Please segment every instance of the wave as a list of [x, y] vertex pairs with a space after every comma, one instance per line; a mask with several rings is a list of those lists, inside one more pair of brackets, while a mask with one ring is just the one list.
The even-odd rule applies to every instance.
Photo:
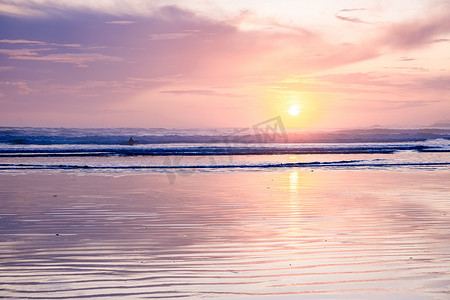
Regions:
[[0, 164], [0, 170], [30, 170], [34, 169], [43, 170], [75, 170], [73, 169], [91, 170], [161, 170], [194, 169], [255, 169], [278, 168], [294, 168], [317, 167], [333, 167], [337, 168], [342, 167], [431, 167], [450, 166], [450, 162], [379, 162], [359, 160], [352, 160], [348, 161], [313, 162], [281, 163], [270, 163], [248, 164], [229, 164], [217, 165], [213, 164], [203, 165], [148, 165], [144, 166], [140, 165], [129, 166], [131, 165], [118, 166], [82, 165], [65, 165], [61, 164], [57, 165], [45, 164]]
[[166, 145], [117, 146], [99, 145], [91, 146], [75, 145], [60, 147], [35, 147], [31, 146], [23, 147], [0, 147], [0, 157], [42, 157], [97, 156], [202, 156], [247, 155], [281, 155], [288, 154], [292, 155], [311, 154], [389, 154], [401, 151], [430, 152], [450, 152], [450, 144], [447, 140], [446, 142], [424, 143], [420, 144], [414, 143], [401, 143], [383, 144], [377, 143], [363, 144], [263, 144], [213, 145], [205, 145], [189, 144], [180, 146]]
[[63, 128], [7, 127], [0, 127], [0, 143], [16, 145], [126, 145], [131, 135], [138, 145], [157, 144], [198, 143], [206, 144], [227, 143], [242, 143], [246, 144], [255, 143], [265, 144], [271, 143], [344, 143], [395, 142], [420, 142], [439, 139], [450, 141], [450, 129], [368, 129], [346, 130], [327, 132], [287, 132], [283, 129], [278, 132], [266, 131], [256, 131], [250, 128], [187, 129], [141, 128], [111, 128], [89, 129]]
[[[289, 133], [289, 143], [279, 141], [277, 137], [259, 142], [243, 131], [231, 136], [232, 129], [209, 130], [197, 129], [170, 130], [160, 129], [132, 129], [139, 135], [133, 135], [137, 144], [129, 145], [122, 141], [128, 141], [130, 129], [84, 129], [0, 128], [0, 170], [47, 169], [80, 170], [160, 170], [183, 169], [215, 169], [317, 167], [387, 167], [406, 166], [430, 167], [447, 166], [450, 149], [450, 130], [436, 130], [427, 131], [417, 130], [406, 131], [392, 130], [349, 131], [309, 135], [305, 133]], [[383, 138], [395, 140], [392, 142], [373, 141]], [[304, 141], [316, 139], [320, 142], [308, 143]], [[205, 159], [212, 163], [197, 163]], [[176, 161], [176, 165], [170, 164], [171, 160]], [[397, 142], [400, 138], [408, 141]], [[296, 137], [303, 142], [295, 142]], [[415, 141], [427, 137], [433, 138]], [[352, 140], [352, 142], [341, 142], [345, 140]], [[331, 140], [340, 142], [324, 142]]]

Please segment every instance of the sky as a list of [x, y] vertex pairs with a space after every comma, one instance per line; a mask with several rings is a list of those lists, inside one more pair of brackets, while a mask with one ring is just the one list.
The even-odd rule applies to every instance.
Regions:
[[450, 0], [444, 0], [340, 0], [282, 0], [272, 1], [250, 0], [192, 0], [188, 1], [110, 0], [0, 0], [0, 126], [205, 128], [224, 127], [247, 127], [280, 115], [286, 127], [304, 129], [382, 127], [419, 127], [448, 121], [450, 117]]

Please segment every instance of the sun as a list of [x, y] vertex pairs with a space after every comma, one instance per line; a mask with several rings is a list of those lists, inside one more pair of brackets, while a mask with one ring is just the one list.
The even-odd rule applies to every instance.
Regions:
[[296, 116], [300, 113], [301, 107], [297, 104], [293, 104], [289, 107], [288, 112], [291, 116]]

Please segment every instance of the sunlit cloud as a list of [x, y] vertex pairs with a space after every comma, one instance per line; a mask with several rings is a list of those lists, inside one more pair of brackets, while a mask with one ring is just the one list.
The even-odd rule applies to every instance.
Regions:
[[162, 93], [180, 95], [191, 95], [210, 96], [229, 97], [239, 97], [239, 95], [234, 94], [230, 93], [226, 93], [218, 92], [214, 90], [166, 90], [164, 91], [159, 92]]

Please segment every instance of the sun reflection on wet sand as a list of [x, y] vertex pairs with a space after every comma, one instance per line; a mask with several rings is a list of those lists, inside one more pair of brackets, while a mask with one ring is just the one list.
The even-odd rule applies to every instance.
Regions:
[[298, 192], [299, 176], [298, 171], [296, 170], [294, 170], [290, 172], [289, 177], [289, 184], [290, 192], [294, 194], [295, 194]]

